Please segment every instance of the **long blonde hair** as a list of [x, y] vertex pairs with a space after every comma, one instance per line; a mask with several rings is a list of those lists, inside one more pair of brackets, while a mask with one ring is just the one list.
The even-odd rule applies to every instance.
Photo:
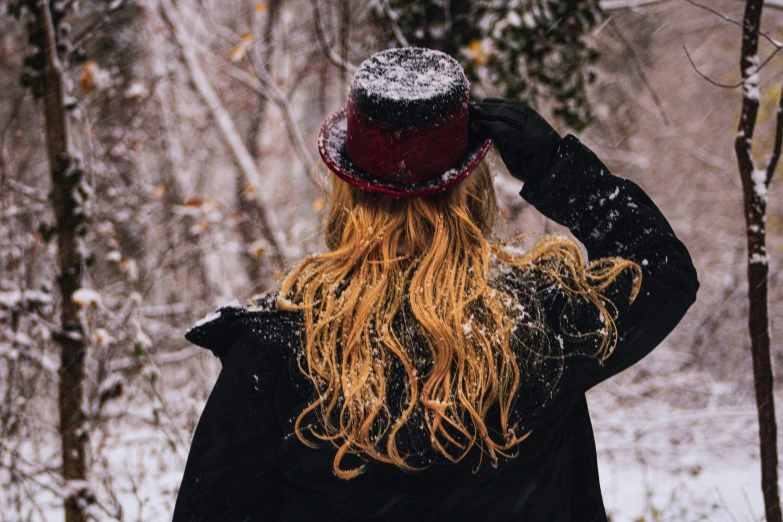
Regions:
[[[334, 176], [324, 234], [328, 252], [307, 257], [284, 278], [277, 302], [278, 310], [303, 310], [307, 338], [298, 355], [299, 368], [313, 385], [317, 395], [298, 416], [295, 423], [296, 436], [310, 448], [318, 445], [304, 436], [301, 423], [312, 411], [319, 420], [306, 428], [316, 438], [330, 442], [338, 449], [333, 464], [335, 474], [345, 480], [358, 476], [365, 466], [342, 470], [340, 463], [346, 454], [361, 455], [408, 470], [417, 470], [398, 449], [397, 433], [414, 420], [427, 429], [432, 447], [452, 462], [460, 462], [474, 445], [491, 457], [493, 466], [497, 466], [497, 455], [516, 456], [504, 453], [530, 435], [516, 433], [517, 425], [509, 425], [516, 392], [525, 377], [511, 341], [515, 340], [532, 353], [546, 356], [546, 351], [519, 340], [518, 328], [521, 323], [540, 330], [540, 320], [499, 286], [491, 286], [493, 265], [557, 281], [568, 293], [581, 296], [594, 304], [602, 319], [601, 345], [593, 355], [602, 361], [612, 353], [615, 322], [605, 305], [614, 305], [600, 293], [627, 267], [636, 271], [631, 301], [635, 298], [641, 283], [641, 268], [632, 261], [610, 257], [585, 264], [577, 244], [564, 236], [545, 235], [528, 251], [517, 255], [507, 248], [510, 241], [488, 243], [498, 210], [491, 172], [484, 160], [468, 178], [450, 190], [426, 197], [400, 198], [359, 189]], [[412, 327], [426, 347], [422, 353], [399, 337], [392, 322], [409, 311], [413, 318]], [[493, 440], [484, 418], [496, 403], [503, 441]], [[404, 382], [399, 404], [388, 404], [389, 387]]]

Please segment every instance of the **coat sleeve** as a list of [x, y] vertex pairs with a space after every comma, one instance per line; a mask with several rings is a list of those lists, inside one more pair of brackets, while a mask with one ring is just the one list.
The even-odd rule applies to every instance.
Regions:
[[[567, 357], [562, 381], [566, 386], [584, 391], [636, 363], [652, 351], [676, 326], [696, 299], [699, 283], [691, 257], [686, 247], [677, 237], [664, 216], [645, 192], [635, 182], [612, 174], [593, 152], [571, 134], [562, 139], [554, 164], [540, 177], [523, 185], [520, 195], [544, 215], [569, 229], [585, 247], [590, 261], [606, 257], [619, 257], [635, 261], [642, 268], [642, 279], [640, 291], [633, 303], [629, 303], [632, 285], [631, 270], [626, 270], [603, 292], [616, 306], [617, 343], [613, 352], [602, 364], [595, 358], [587, 355], [568, 356], [570, 351], [582, 353], [583, 347], [561, 335]], [[549, 307], [554, 313], [550, 322], [558, 328], [561, 321], [562, 301], [553, 301]], [[580, 321], [579, 311], [571, 314], [572, 325]]]
[[206, 404], [193, 438], [173, 517], [173, 522], [261, 521], [278, 520], [284, 493], [277, 458], [279, 430], [272, 404], [272, 394], [277, 377], [267, 352], [252, 335], [228, 335], [224, 343], [214, 343], [215, 353], [221, 355], [222, 369]]

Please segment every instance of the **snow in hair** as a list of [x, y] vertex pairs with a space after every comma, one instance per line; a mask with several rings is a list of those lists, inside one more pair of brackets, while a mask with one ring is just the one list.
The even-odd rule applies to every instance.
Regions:
[[[543, 315], [533, 298], [523, 306], [500, 285], [492, 285], [493, 261], [522, 274], [559, 281], [564, 291], [591, 301], [602, 318], [602, 344], [593, 355], [603, 360], [611, 351], [610, 340], [617, 328], [599, 293], [627, 267], [637, 270], [635, 293], [641, 282], [641, 268], [631, 261], [614, 258], [585, 265], [578, 246], [568, 238], [548, 235], [524, 253], [517, 254], [504, 250], [507, 243], [489, 243], [484, 237], [490, 233], [498, 210], [489, 167], [483, 161], [466, 181], [442, 193], [426, 197], [405, 199], [360, 190], [334, 176], [325, 232], [326, 253], [307, 257], [284, 278], [277, 303], [279, 310], [303, 310], [306, 338], [297, 356], [299, 368], [313, 385], [317, 396], [297, 417], [294, 431], [302, 443], [315, 448], [319, 443], [305, 436], [305, 432], [338, 448], [333, 463], [335, 475], [348, 480], [364, 472], [365, 465], [343, 470], [341, 460], [350, 453], [409, 470], [419, 469], [399, 447], [398, 434], [403, 429], [422, 432], [436, 452], [457, 463], [477, 446], [496, 468], [499, 455], [515, 457], [507, 452], [527, 437], [513, 421], [514, 400], [530, 353], [550, 357], [561, 349], [557, 341], [547, 345], [541, 336]], [[486, 413], [496, 403], [502, 440], [495, 440], [487, 427]], [[318, 420], [301, 424], [310, 413]]]

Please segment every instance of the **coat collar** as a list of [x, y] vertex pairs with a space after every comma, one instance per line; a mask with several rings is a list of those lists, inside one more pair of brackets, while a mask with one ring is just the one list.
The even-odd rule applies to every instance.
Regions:
[[277, 313], [275, 301], [279, 291], [273, 291], [255, 296], [249, 300], [247, 304], [241, 304], [237, 302], [227, 304], [219, 307], [194, 324], [185, 334], [186, 339], [193, 344], [210, 350], [222, 360], [230, 348], [240, 336], [257, 330], [256, 326], [271, 315]]

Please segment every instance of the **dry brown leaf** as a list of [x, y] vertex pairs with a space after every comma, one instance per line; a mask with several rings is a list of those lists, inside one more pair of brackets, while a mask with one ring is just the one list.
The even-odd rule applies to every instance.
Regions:
[[90, 92], [95, 84], [95, 74], [97, 70], [98, 64], [94, 61], [88, 61], [83, 64], [81, 76], [80, 81], [80, 85], [83, 92]]
[[252, 35], [248, 33], [242, 36], [240, 42], [232, 49], [231, 54], [231, 62], [237, 62], [241, 60], [246, 54], [249, 46], [252, 40]]
[[471, 41], [467, 49], [467, 53], [471, 58], [476, 65], [482, 66], [486, 65], [489, 59], [489, 54], [488, 50], [484, 44], [481, 39], [476, 39]]
[[256, 12], [260, 12], [264, 11], [267, 7], [267, 3], [265, 2], [260, 2], [255, 5], [255, 10]]
[[204, 202], [201, 198], [197, 197], [192, 197], [185, 201], [185, 206], [194, 208], [202, 206]]
[[103, 347], [113, 340], [109, 333], [103, 328], [98, 328], [95, 333], [96, 339], [101, 347]]

